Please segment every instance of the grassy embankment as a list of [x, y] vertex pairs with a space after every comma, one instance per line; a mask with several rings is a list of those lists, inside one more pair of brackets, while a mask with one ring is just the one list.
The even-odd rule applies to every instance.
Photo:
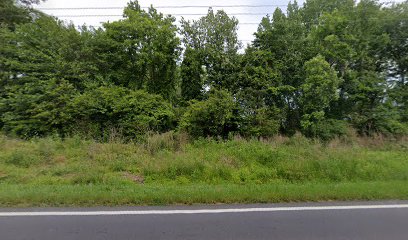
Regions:
[[97, 143], [76, 137], [63, 140], [48, 138], [25, 141], [0, 136], [0, 206], [64, 206], [185, 204], [204, 203], [256, 203], [290, 201], [300, 201], [398, 199], [408, 199], [408, 141], [391, 142], [380, 139], [355, 139], [347, 144], [336, 140], [325, 145], [299, 137], [290, 139], [279, 137], [266, 141], [247, 141], [240, 139], [223, 142], [205, 140], [189, 143], [181, 137], [176, 138], [171, 134], [151, 136], [147, 144]]

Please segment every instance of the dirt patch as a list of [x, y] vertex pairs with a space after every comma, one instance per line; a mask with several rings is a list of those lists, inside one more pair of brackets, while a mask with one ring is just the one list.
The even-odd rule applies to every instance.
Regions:
[[227, 166], [235, 168], [239, 166], [238, 162], [233, 157], [227, 156], [221, 156], [220, 161], [223, 164]]
[[136, 183], [140, 184], [144, 184], [144, 177], [139, 175], [135, 175], [128, 172], [127, 172], [123, 174], [124, 177], [131, 180]]
[[66, 158], [66, 157], [62, 155], [58, 155], [54, 157], [55, 162], [60, 163], [65, 163], [67, 159]]
[[0, 180], [8, 177], [8, 175], [6, 173], [2, 172], [0, 172]]

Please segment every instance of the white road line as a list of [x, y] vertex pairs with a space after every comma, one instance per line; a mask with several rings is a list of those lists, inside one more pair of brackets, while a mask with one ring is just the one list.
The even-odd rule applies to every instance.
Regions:
[[37, 216], [94, 216], [117, 215], [158, 215], [181, 214], [200, 214], [223, 213], [236, 213], [259, 212], [268, 212], [291, 211], [310, 211], [333, 210], [338, 210], [379, 209], [399, 209], [408, 208], [408, 204], [399, 204], [397, 205], [367, 205], [345, 206], [320, 206], [298, 207], [282, 207], [260, 208], [247, 208], [225, 209], [208, 209], [186, 210], [147, 210], [125, 211], [69, 211], [39, 212], [0, 212], [0, 217]]

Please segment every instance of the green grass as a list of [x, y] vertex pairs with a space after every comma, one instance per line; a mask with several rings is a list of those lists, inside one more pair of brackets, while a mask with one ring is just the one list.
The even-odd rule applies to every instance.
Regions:
[[36, 139], [28, 141], [19, 140], [0, 136], [0, 206], [68, 206], [185, 204], [206, 203], [255, 203], [262, 202], [346, 200], [401, 199], [408, 199], [408, 145], [406, 141], [390, 141], [382, 139], [353, 139], [346, 143], [338, 140], [325, 144], [309, 140], [299, 136], [290, 139], [279, 137], [266, 141], [236, 139], [224, 142], [203, 140], [190, 143], [182, 137], [169, 133], [162, 135], [151, 136], [145, 144], [125, 144], [117, 142], [99, 143], [75, 137], [63, 140], [51, 138]]
[[176, 185], [159, 185], [153, 184], [129, 186], [95, 185], [30, 185], [0, 184], [0, 201], [2, 207], [28, 207], [35, 206], [39, 207], [52, 206], [114, 206], [147, 205], [190, 204], [249, 203], [265, 203], [311, 201], [356, 200], [408, 199], [408, 192], [407, 181], [389, 181], [387, 182], [356, 182], [334, 183], [310, 183], [291, 184], [287, 183], [269, 184], [249, 184], [245, 185], [229, 184], [210, 185], [206, 184]]

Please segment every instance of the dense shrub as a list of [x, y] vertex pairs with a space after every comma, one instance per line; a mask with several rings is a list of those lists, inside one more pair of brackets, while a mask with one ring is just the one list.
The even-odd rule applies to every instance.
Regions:
[[71, 105], [76, 117], [77, 127], [80, 126], [80, 131], [89, 133], [92, 137], [102, 138], [107, 138], [113, 128], [126, 138], [139, 138], [149, 131], [160, 132], [164, 132], [169, 130], [173, 127], [174, 115], [170, 104], [165, 101], [161, 96], [150, 94], [140, 90], [134, 91], [121, 87], [114, 86], [108, 87], [105, 86], [90, 90], [76, 97]]
[[225, 91], [213, 91], [209, 96], [207, 100], [201, 101], [193, 101], [181, 119], [180, 128], [194, 137], [211, 137], [220, 136], [227, 137], [229, 133], [234, 130], [233, 122], [234, 116], [235, 103], [231, 95]]
[[320, 121], [309, 126], [303, 130], [303, 133], [307, 136], [321, 139], [325, 141], [329, 140], [346, 135], [347, 133], [348, 126], [347, 122], [343, 120], [327, 119], [324, 121]]
[[21, 86], [11, 86], [7, 89], [7, 93], [5, 97], [0, 99], [0, 106], [1, 118], [0, 122], [3, 122], [3, 130], [8, 133], [27, 138], [37, 136], [42, 136], [52, 134], [66, 134], [72, 123], [72, 113], [70, 109], [69, 104], [76, 92], [73, 86], [65, 80], [59, 80], [53, 79], [49, 81], [30, 81]]
[[277, 109], [272, 110], [265, 108], [260, 108], [255, 112], [251, 115], [247, 117], [242, 121], [240, 131], [240, 135], [247, 137], [258, 137], [258, 138], [262, 137], [264, 138], [271, 137], [279, 133], [280, 123], [279, 119], [276, 118], [279, 116]]

